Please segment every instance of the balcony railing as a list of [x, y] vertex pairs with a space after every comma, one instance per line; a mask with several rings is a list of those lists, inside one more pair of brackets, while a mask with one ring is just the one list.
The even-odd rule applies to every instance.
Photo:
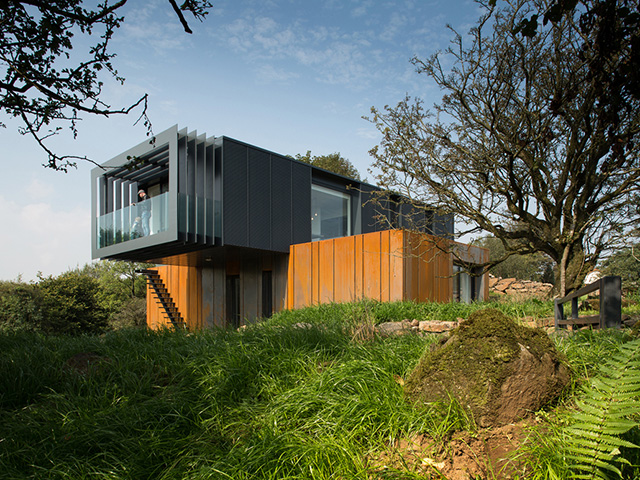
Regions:
[[98, 217], [97, 222], [97, 247], [101, 248], [135, 239], [160, 233], [166, 231], [169, 227], [168, 213], [169, 209], [169, 192], [151, 198]]

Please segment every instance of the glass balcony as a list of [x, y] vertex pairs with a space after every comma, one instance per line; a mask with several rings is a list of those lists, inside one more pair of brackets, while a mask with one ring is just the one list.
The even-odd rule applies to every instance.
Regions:
[[169, 227], [169, 192], [151, 198], [101, 216], [97, 220], [97, 247], [102, 248], [146, 236], [154, 235], [166, 231]]

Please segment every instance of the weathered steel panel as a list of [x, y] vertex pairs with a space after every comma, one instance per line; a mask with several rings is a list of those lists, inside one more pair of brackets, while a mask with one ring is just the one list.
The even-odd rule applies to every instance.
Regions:
[[381, 232], [375, 232], [363, 235], [363, 287], [364, 297], [374, 299], [382, 299], [382, 288], [381, 265], [383, 253], [381, 250]]
[[313, 301], [312, 294], [311, 261], [311, 254], [312, 244], [307, 243], [294, 246], [295, 254], [291, 255], [293, 262], [292, 269], [290, 266], [290, 280], [294, 278], [296, 279], [294, 288], [291, 280], [289, 286], [293, 293], [293, 303], [291, 308], [299, 308], [311, 305]]
[[319, 251], [318, 269], [319, 271], [319, 292], [318, 303], [327, 303], [335, 301], [334, 295], [335, 291], [334, 276], [334, 242], [330, 240], [317, 242]]
[[354, 236], [346, 237], [333, 239], [334, 249], [334, 259], [333, 263], [334, 275], [333, 300], [336, 302], [347, 302], [352, 301], [357, 298], [354, 287], [355, 281], [355, 245]]

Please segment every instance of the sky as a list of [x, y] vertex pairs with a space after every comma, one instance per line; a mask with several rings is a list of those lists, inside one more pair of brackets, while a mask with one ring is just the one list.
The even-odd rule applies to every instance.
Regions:
[[[381, 141], [378, 131], [363, 116], [369, 115], [372, 107], [394, 106], [407, 95], [420, 98], [429, 106], [441, 99], [441, 92], [428, 78], [415, 72], [410, 58], [425, 58], [447, 47], [453, 36], [447, 25], [465, 34], [482, 14], [479, 6], [471, 0], [211, 0], [214, 5], [204, 23], [187, 16], [193, 35], [186, 34], [167, 0], [128, 1], [122, 12], [126, 19], [111, 41], [111, 50], [118, 55], [113, 62], [119, 74], [127, 80], [121, 85], [105, 76], [104, 98], [114, 107], [129, 106], [146, 93], [150, 96], [148, 112], [155, 134], [175, 125], [209, 136], [227, 136], [285, 155], [305, 154], [322, 155], [338, 152], [353, 163], [363, 177], [375, 184], [369, 151]], [[79, 161], [77, 168], [63, 174], [43, 167], [48, 158], [33, 139], [18, 134], [19, 123], [0, 114], [0, 159], [0, 280], [36, 281], [39, 276], [57, 275], [91, 262], [90, 199], [90, 162]], [[58, 154], [80, 155], [101, 163], [146, 140], [146, 129], [141, 123], [134, 125], [139, 113], [98, 119], [83, 115], [75, 140], [67, 127], [48, 143]], [[89, 43], [80, 38], [78, 52]]]

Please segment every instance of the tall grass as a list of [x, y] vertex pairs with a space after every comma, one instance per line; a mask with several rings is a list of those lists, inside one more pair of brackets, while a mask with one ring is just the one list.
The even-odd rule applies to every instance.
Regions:
[[[259, 326], [240, 331], [178, 332], [123, 331], [99, 337], [50, 337], [27, 333], [3, 335], [0, 340], [0, 478], [113, 478], [335, 478], [336, 472], [344, 478], [366, 478], [365, 452], [404, 432], [428, 427], [424, 419], [402, 401], [402, 390], [393, 377], [406, 375], [430, 341], [416, 337], [354, 341], [340, 308], [294, 314], [287, 313]], [[70, 368], [68, 360], [78, 353], [91, 353], [94, 362], [86, 373]]]
[[[300, 479], [373, 478], [367, 455], [385, 448], [396, 439], [421, 432], [443, 441], [456, 429], [474, 430], [473, 420], [455, 403], [434, 404], [429, 411], [417, 411], [404, 401], [401, 384], [428, 346], [439, 339], [434, 336], [377, 337], [371, 328], [372, 324], [413, 318], [447, 320], [466, 316], [483, 305], [436, 305], [430, 304], [361, 302], [353, 304], [320, 306], [293, 312], [284, 312], [263, 323], [238, 331], [221, 330], [201, 332], [125, 330], [100, 336], [52, 337], [26, 332], [0, 334], [0, 479], [141, 479]], [[581, 375], [589, 374], [608, 350], [626, 340], [622, 337], [580, 333], [570, 338], [559, 337], [558, 344]], [[505, 303], [500, 307], [527, 316], [547, 316], [545, 305], [534, 302], [520, 305]], [[87, 372], [70, 367], [69, 359], [80, 353], [91, 353], [93, 362]]]

